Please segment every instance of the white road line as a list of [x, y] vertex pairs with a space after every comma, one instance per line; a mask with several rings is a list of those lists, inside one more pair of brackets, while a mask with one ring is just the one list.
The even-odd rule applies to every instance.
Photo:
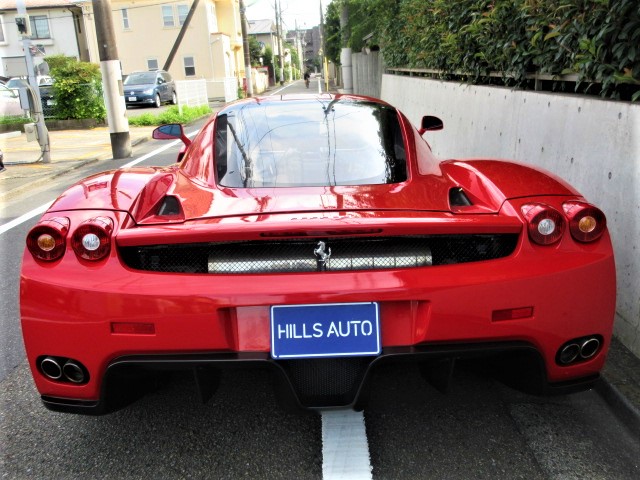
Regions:
[[322, 426], [323, 480], [372, 480], [372, 472], [363, 413], [350, 410], [331, 410], [322, 412]]
[[273, 92], [268, 95], [269, 96], [277, 95], [280, 92], [284, 90], [293, 85], [293, 83], [289, 83], [291, 84], [286, 85], [279, 89]]
[[0, 235], [19, 225], [29, 220], [35, 216], [43, 214], [51, 205], [53, 201], [45, 204], [38, 207], [7, 223], [0, 226]]
[[[42, 214], [52, 205], [53, 201], [51, 201], [36, 208], [7, 223], [0, 226], [0, 235], [18, 226], [36, 216]], [[124, 165], [119, 168], [129, 168], [138, 164], [174, 146], [181, 141], [176, 140], [160, 147], [147, 154]], [[198, 130], [187, 134], [188, 138], [194, 136], [198, 133]]]

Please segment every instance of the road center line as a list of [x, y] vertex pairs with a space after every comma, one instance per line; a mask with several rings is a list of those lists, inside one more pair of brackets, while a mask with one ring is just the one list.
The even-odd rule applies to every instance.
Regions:
[[363, 413], [350, 410], [328, 410], [322, 412], [322, 426], [323, 480], [372, 480], [372, 472]]

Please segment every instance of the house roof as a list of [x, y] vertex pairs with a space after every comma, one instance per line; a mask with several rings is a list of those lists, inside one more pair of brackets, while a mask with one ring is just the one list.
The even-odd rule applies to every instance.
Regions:
[[270, 19], [264, 19], [260, 20], [248, 20], [249, 25], [249, 29], [248, 33], [249, 35], [254, 34], [275, 33], [275, 28], [274, 21]]
[[[26, 9], [43, 8], [69, 7], [78, 6], [81, 4], [86, 2], [82, 0], [24, 0]], [[0, 10], [12, 10], [17, 11], [17, 4], [16, 0], [0, 0]]]

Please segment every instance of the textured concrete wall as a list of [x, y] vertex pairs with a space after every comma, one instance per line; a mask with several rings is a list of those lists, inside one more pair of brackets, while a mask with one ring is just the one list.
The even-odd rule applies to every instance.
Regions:
[[405, 76], [383, 75], [381, 98], [399, 108], [417, 125], [424, 114], [438, 115], [444, 122], [444, 130], [424, 134], [435, 154], [442, 158], [483, 157], [506, 158], [542, 167], [562, 177], [578, 189], [586, 199], [600, 207], [606, 214], [615, 249], [617, 272], [617, 315], [615, 327], [616, 336], [636, 355], [640, 356], [640, 105], [577, 96], [512, 90], [507, 88], [476, 86]]

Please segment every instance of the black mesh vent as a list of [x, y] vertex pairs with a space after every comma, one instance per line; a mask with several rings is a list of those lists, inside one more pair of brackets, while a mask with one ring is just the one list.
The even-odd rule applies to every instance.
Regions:
[[316, 407], [346, 405], [353, 403], [369, 364], [372, 359], [365, 357], [359, 358], [344, 358], [310, 359], [278, 361], [287, 374], [301, 403], [307, 407]]
[[491, 260], [511, 255], [519, 238], [517, 234], [496, 235], [465, 235], [386, 237], [369, 237], [238, 242], [195, 244], [179, 244], [130, 247], [120, 247], [119, 252], [125, 264], [132, 269], [158, 272], [230, 274], [281, 273], [323, 271], [358, 271], [382, 269], [410, 268]]

